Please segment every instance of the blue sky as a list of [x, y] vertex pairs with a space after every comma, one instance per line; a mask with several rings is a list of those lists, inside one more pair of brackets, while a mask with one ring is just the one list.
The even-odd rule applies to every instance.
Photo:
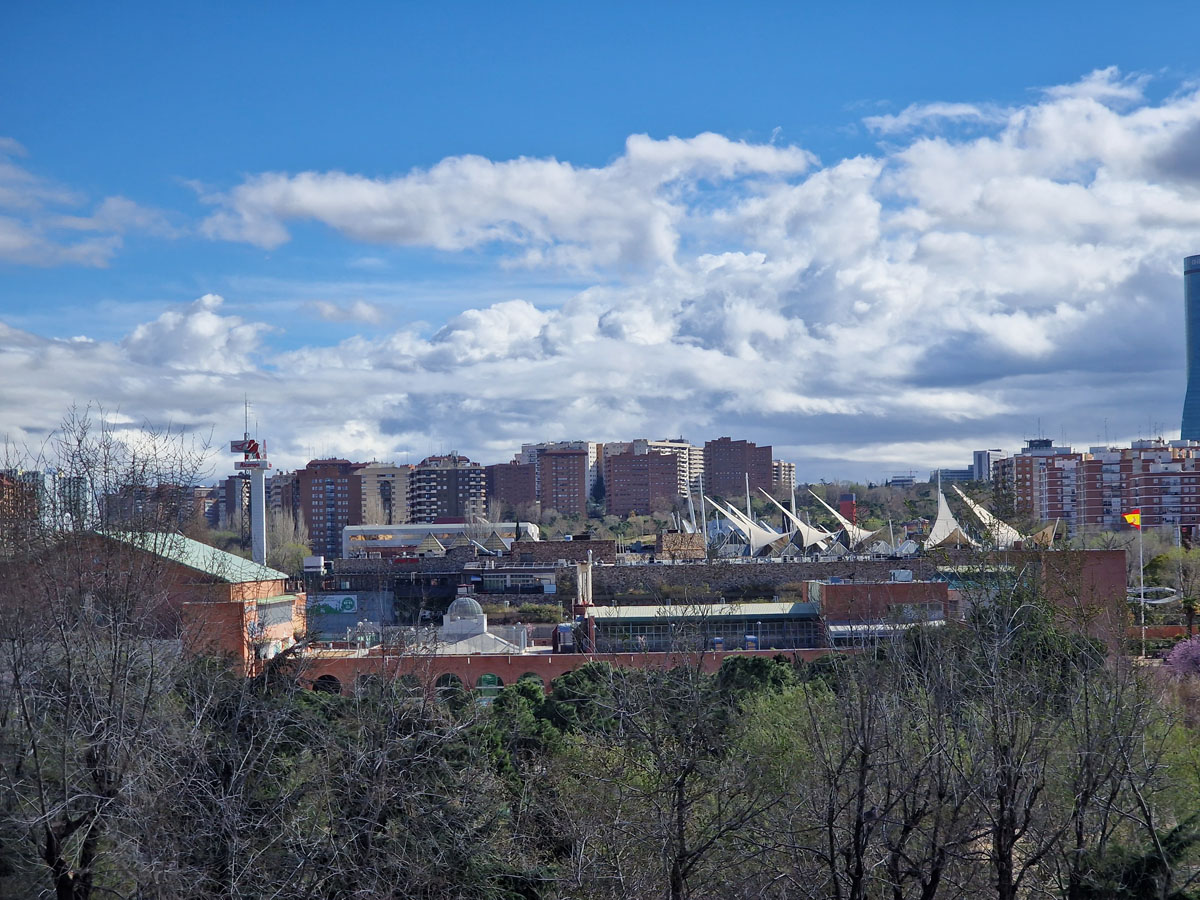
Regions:
[[33, 379], [37, 390], [3, 392], [0, 433], [35, 446], [71, 402], [99, 402], [130, 420], [237, 432], [246, 392], [281, 464], [297, 465], [316, 452], [387, 458], [453, 446], [487, 463], [506, 459], [522, 440], [736, 435], [774, 444], [807, 478], [864, 477], [967, 462], [970, 447], [1016, 447], [1038, 428], [1079, 445], [1177, 431], [1182, 386], [1180, 257], [1200, 248], [1190, 131], [1197, 122], [1194, 4], [835, 5], [769, 4], [263, 4], [118, 5], [9, 3], [0, 13], [0, 372], [11, 386]]

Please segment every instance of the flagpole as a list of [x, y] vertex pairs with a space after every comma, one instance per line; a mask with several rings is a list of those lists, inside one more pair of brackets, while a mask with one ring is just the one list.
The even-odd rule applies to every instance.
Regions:
[[1142, 652], [1141, 655], [1144, 660], [1146, 656], [1146, 633], [1145, 610], [1143, 542], [1142, 535], [1143, 530], [1139, 521], [1138, 531], [1139, 539], [1139, 596]]

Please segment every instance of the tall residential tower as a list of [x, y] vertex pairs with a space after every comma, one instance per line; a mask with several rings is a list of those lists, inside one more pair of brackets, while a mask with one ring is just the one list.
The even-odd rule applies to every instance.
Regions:
[[1187, 385], [1182, 417], [1181, 438], [1185, 440], [1200, 440], [1200, 255], [1186, 257], [1184, 261], [1184, 282], [1186, 327]]

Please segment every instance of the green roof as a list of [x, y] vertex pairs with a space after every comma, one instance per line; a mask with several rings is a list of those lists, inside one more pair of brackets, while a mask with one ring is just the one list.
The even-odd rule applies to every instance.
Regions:
[[140, 533], [118, 532], [104, 532], [104, 536], [141, 549], [228, 583], [285, 580], [290, 576], [282, 572], [178, 534], [156, 532]]

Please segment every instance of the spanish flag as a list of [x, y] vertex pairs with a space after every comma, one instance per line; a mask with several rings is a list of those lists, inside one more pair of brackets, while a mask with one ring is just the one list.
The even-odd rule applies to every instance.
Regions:
[[1141, 526], [1141, 519], [1140, 508], [1131, 511], [1123, 515], [1124, 520], [1133, 527], [1140, 530]]

